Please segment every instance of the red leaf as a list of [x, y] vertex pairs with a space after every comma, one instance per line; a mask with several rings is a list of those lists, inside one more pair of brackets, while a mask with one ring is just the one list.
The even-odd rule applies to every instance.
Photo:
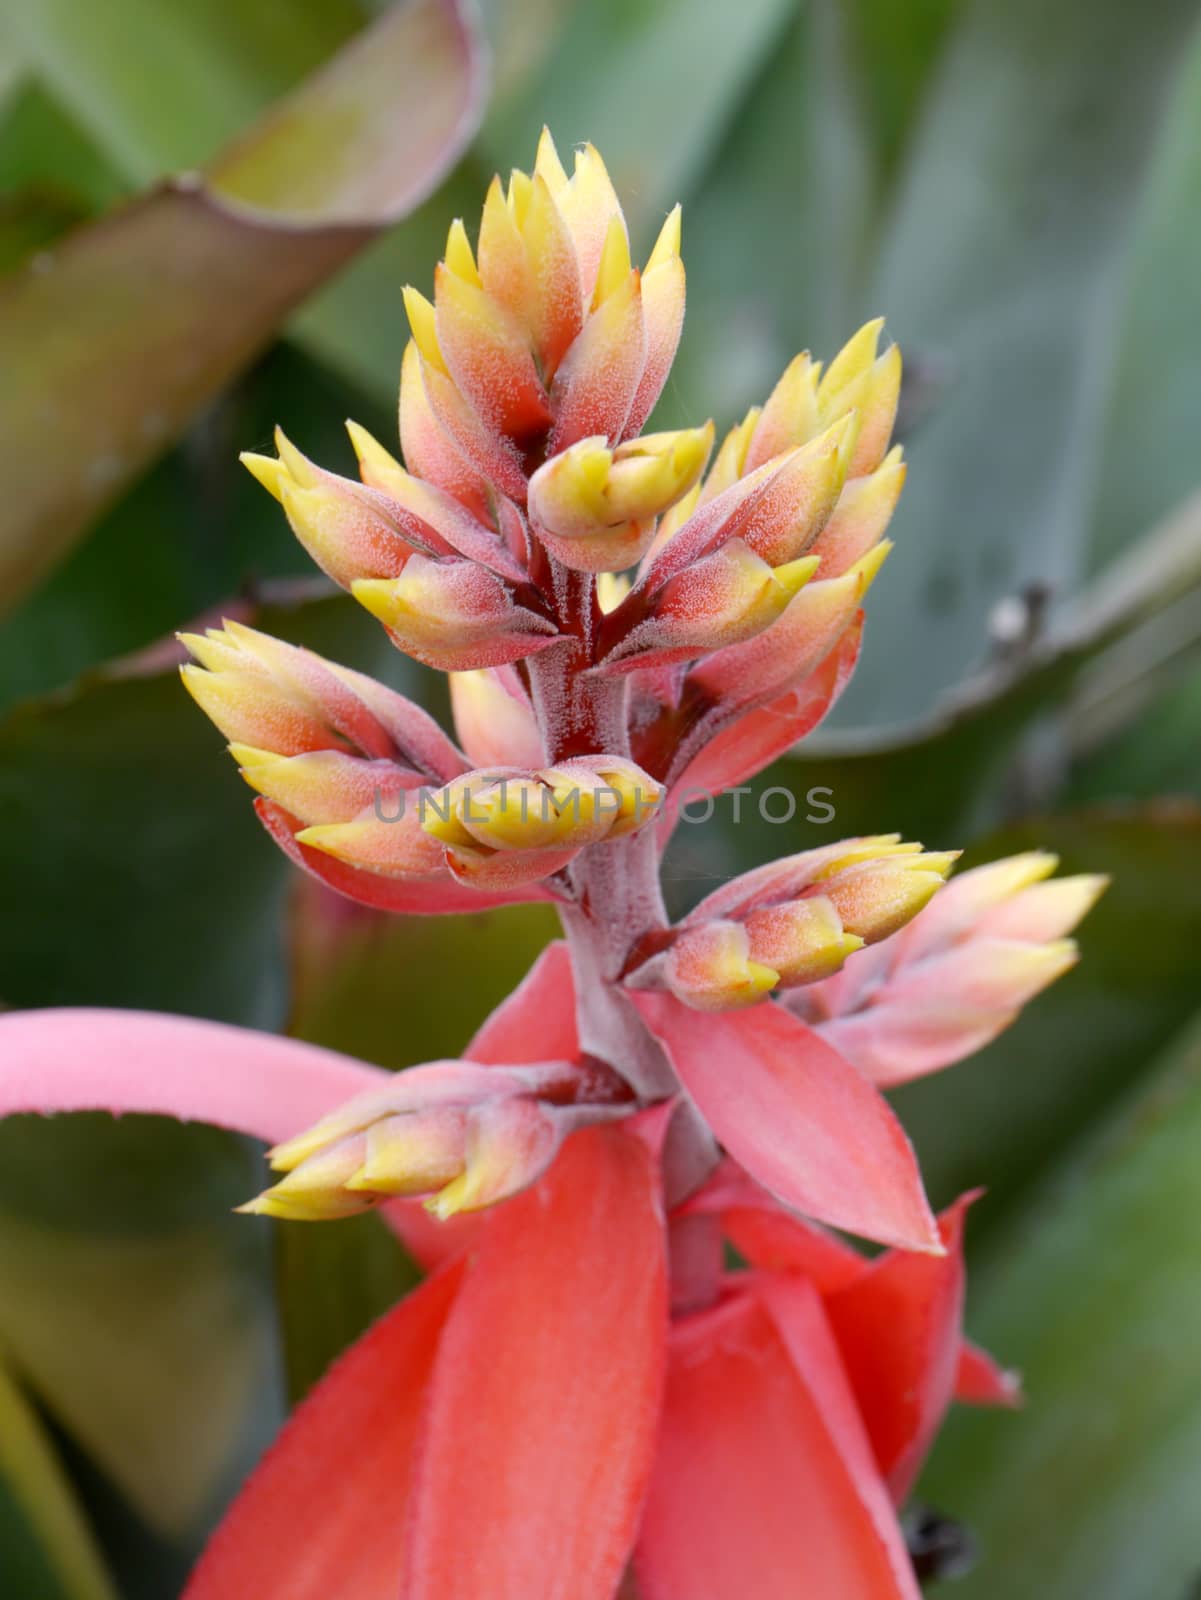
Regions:
[[[777, 1284], [770, 1299], [742, 1294], [676, 1325], [671, 1342], [661, 1439], [635, 1559], [642, 1600], [798, 1600], [916, 1600], [918, 1592], [893, 1513], [874, 1463], [815, 1290], [801, 1279]], [[786, 1334], [773, 1316], [777, 1298], [783, 1303]]]
[[658, 1413], [666, 1323], [664, 1235], [655, 1167], [644, 1145], [613, 1126], [577, 1133], [541, 1184], [490, 1213], [447, 1327], [424, 1422], [403, 1579], [396, 1592], [406, 1600], [528, 1600], [531, 1595], [571, 1596], [571, 1600], [611, 1600], [634, 1538], [649, 1468]]
[[449, 875], [436, 878], [391, 877], [347, 864], [322, 851], [300, 844], [293, 835], [304, 825], [283, 808], [260, 796], [255, 800], [255, 810], [266, 831], [294, 864], [338, 893], [374, 909], [409, 915], [449, 914], [484, 910], [496, 906], [554, 898], [543, 884], [528, 884], [516, 890], [484, 891], [464, 886]]
[[184, 1600], [247, 1600], [251, 1595], [293, 1600], [396, 1600], [405, 1514], [411, 1490], [415, 1438], [442, 1331], [462, 1275], [455, 1267], [427, 1282], [388, 1313], [342, 1357], [300, 1405], [243, 1490], [209, 1544], [185, 1591]]
[[964, 1341], [960, 1349], [955, 1380], [954, 1398], [961, 1403], [975, 1405], [1016, 1407], [1022, 1404], [1021, 1377], [1015, 1372], [1001, 1368], [989, 1354], [969, 1341]]
[[870, 1436], [878, 1464], [898, 1505], [906, 1498], [952, 1397], [960, 1349], [964, 1286], [962, 1243], [964, 1212], [975, 1196], [967, 1195], [939, 1217], [940, 1231], [948, 1254], [940, 1257], [893, 1251], [871, 1262], [855, 1283], [828, 1297], [827, 1312]]
[[679, 1077], [721, 1143], [749, 1173], [787, 1205], [834, 1226], [904, 1248], [941, 1253], [942, 1245], [923, 1191], [913, 1151], [896, 1118], [876, 1089], [814, 1032], [776, 1004], [768, 1002], [742, 1011], [715, 1014], [694, 1012], [664, 993], [633, 993], [631, 999], [666, 1050]]

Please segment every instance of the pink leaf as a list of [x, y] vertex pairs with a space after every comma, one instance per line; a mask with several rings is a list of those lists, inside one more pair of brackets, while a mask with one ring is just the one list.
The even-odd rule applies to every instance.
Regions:
[[447, 1326], [419, 1447], [419, 1468], [398, 1595], [407, 1600], [528, 1600], [531, 1595], [571, 1596], [573, 1600], [610, 1600], [629, 1555], [650, 1467], [658, 1409], [666, 1326], [664, 1235], [654, 1163], [644, 1145], [613, 1126], [576, 1134], [539, 1185], [490, 1213]]
[[0, 1018], [0, 1115], [95, 1110], [157, 1114], [210, 1123], [277, 1143], [298, 1134], [348, 1098], [389, 1081], [389, 1073], [311, 1045], [212, 1022], [152, 1013], [80, 1008], [8, 1013]]
[[912, 1149], [893, 1113], [875, 1088], [814, 1032], [771, 1001], [739, 1012], [701, 1014], [665, 994], [633, 993], [632, 1001], [666, 1050], [679, 1077], [720, 1142], [747, 1171], [786, 1204], [831, 1225], [906, 1248], [941, 1253], [942, 1245], [926, 1200]]

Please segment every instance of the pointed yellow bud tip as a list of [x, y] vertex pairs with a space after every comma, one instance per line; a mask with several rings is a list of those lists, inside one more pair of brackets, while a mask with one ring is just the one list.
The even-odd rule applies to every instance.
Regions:
[[626, 573], [602, 572], [596, 578], [596, 595], [602, 614], [608, 615], [617, 609], [622, 603], [632, 587], [632, 580]]
[[1045, 961], [1046, 982], [1050, 982], [1067, 971], [1079, 961], [1079, 947], [1073, 938], [1063, 938], [1048, 943], [1038, 948]]
[[330, 1127], [328, 1118], [324, 1118], [300, 1133], [267, 1150], [268, 1164], [274, 1172], [288, 1173], [305, 1161], [329, 1146], [331, 1139], [338, 1137], [338, 1130]]
[[963, 851], [955, 850], [942, 852], [928, 852], [915, 855], [902, 864], [908, 870], [932, 872], [945, 881], [956, 861], [960, 859]]
[[746, 976], [750, 986], [757, 995], [769, 992], [777, 986], [780, 980], [780, 974], [772, 968], [753, 960], [748, 960], [745, 967]]
[[437, 335], [435, 310], [433, 304], [417, 290], [410, 285], [403, 288], [403, 302], [413, 339], [422, 358], [428, 366], [447, 376], [448, 372], [441, 350]]
[[314, 487], [320, 482], [318, 473], [311, 462], [294, 446], [284, 433], [282, 428], [277, 426], [274, 433], [274, 440], [285, 475], [281, 480], [283, 484], [289, 477], [294, 485], [304, 488]]
[[624, 222], [620, 216], [614, 216], [609, 223], [601, 255], [592, 304], [594, 309], [600, 306], [627, 281], [631, 270], [631, 260], [629, 242]]
[[492, 1202], [481, 1174], [468, 1167], [423, 1203], [425, 1209], [439, 1221], [444, 1222], [461, 1213], [481, 1209]]
[[669, 214], [664, 223], [649, 257], [645, 269], [647, 274], [679, 257], [681, 252], [681, 239], [682, 217], [681, 207], [678, 203]]
[[918, 856], [923, 848], [919, 842], [902, 841], [898, 834], [863, 837], [826, 861], [813, 874], [814, 883], [826, 880], [851, 867], [870, 862], [880, 861], [898, 856]]
[[894, 542], [884, 538], [847, 571], [861, 586], [861, 590], [864, 594], [871, 586], [894, 547]]
[[241, 769], [251, 770], [273, 766], [288, 759], [275, 752], [232, 740], [227, 747], [229, 753]]
[[350, 586], [351, 594], [368, 612], [386, 625], [390, 625], [404, 616], [409, 609], [404, 596], [396, 580], [388, 579], [355, 579]]
[[459, 278], [477, 288], [483, 287], [475, 259], [462, 219], [455, 219], [449, 230], [444, 260], [447, 268]]
[[260, 484], [277, 500], [282, 500], [282, 485], [288, 476], [287, 468], [281, 460], [251, 452], [242, 452], [239, 456], [240, 461]]
[[493, 788], [471, 797], [464, 803], [463, 821], [473, 838], [490, 848], [519, 850], [544, 848], [564, 832], [564, 821], [547, 787], [531, 779], [507, 779]]
[[875, 360], [885, 319], [880, 317], [868, 322], [855, 333], [833, 360], [818, 385], [818, 399], [823, 408], [840, 392], [869, 369]]
[[810, 581], [820, 566], [820, 556], [806, 556], [772, 569], [772, 576], [789, 599]]
[[566, 171], [563, 166], [549, 128], [544, 125], [538, 143], [534, 172], [545, 181], [553, 196], [557, 196], [567, 185], [569, 181]]
[[531, 176], [515, 168], [511, 173], [509, 187], [506, 199], [508, 207], [519, 230], [523, 230], [529, 215], [533, 192], [533, 185]]
[[360, 466], [368, 469], [373, 468], [390, 476], [404, 471], [394, 456], [367, 430], [352, 419], [346, 419], [345, 426]]
[[354, 824], [330, 823], [309, 826], [298, 831], [294, 836], [297, 843], [342, 860], [352, 860], [354, 840], [358, 837]]
[[203, 692], [198, 681], [208, 676], [204, 668], [193, 662], [181, 663], [179, 670], [180, 676], [185, 689], [203, 710], [203, 702], [199, 696]]
[[1066, 880], [1078, 888], [1083, 906], [1081, 917], [1092, 909], [1111, 885], [1113, 879], [1107, 874], [1082, 874]]
[[421, 809], [420, 824], [423, 831], [449, 848], [457, 850], [480, 850], [480, 844], [462, 823], [459, 805], [449, 802], [444, 790], [441, 794], [431, 797], [431, 803]]

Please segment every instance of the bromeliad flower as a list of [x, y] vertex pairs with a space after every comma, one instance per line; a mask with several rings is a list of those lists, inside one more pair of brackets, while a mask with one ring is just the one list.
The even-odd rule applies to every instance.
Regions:
[[[611, 1598], [618, 1589], [651, 1600], [917, 1595], [895, 1514], [950, 1398], [1010, 1399], [1004, 1377], [962, 1341], [961, 1208], [933, 1217], [907, 1139], [878, 1086], [950, 1064], [988, 1040], [1072, 960], [1066, 935], [1100, 888], [1096, 879], [1048, 881], [1050, 857], [1021, 857], [945, 882], [956, 855], [881, 835], [810, 850], [735, 880], [672, 926], [661, 899], [658, 867], [683, 795], [743, 783], [822, 720], [854, 669], [865, 595], [890, 548], [883, 536], [905, 476], [892, 436], [901, 358], [870, 322], [825, 369], [803, 355], [712, 454], [712, 425], [643, 435], [680, 338], [685, 293], [677, 209], [639, 271], [604, 163], [587, 146], [569, 176], [545, 133], [533, 171], [489, 188], [476, 244], [456, 221], [430, 299], [406, 291], [411, 338], [402, 363], [399, 459], [353, 424], [361, 483], [318, 468], [280, 433], [277, 458], [246, 457], [318, 564], [382, 623], [398, 649], [450, 674], [457, 743], [415, 705], [370, 679], [232, 622], [187, 643], [186, 686], [227, 738], [268, 832], [296, 864], [347, 896], [378, 908], [428, 914], [541, 898], [557, 905], [567, 943], [552, 946], [457, 1062], [433, 1062], [396, 1078], [318, 1050], [176, 1019], [52, 1012], [0, 1019], [7, 1056], [0, 1110], [123, 1108], [205, 1118], [268, 1139], [277, 1180], [244, 1208], [290, 1218], [338, 1218], [377, 1205], [432, 1274], [349, 1352], [299, 1410], [216, 1536], [188, 1591], [194, 1600], [268, 1593], [286, 1600]], [[892, 1248], [868, 1261], [824, 1229], [854, 1232]], [[723, 1271], [724, 1243], [736, 1245], [750, 1270]]]

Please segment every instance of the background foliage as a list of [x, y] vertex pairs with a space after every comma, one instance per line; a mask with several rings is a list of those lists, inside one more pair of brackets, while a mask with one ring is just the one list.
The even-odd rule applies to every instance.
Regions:
[[[719, 875], [838, 833], [896, 828], [980, 858], [1038, 842], [1116, 881], [1084, 933], [1084, 964], [978, 1061], [897, 1096], [938, 1202], [979, 1181], [991, 1190], [973, 1217], [972, 1331], [1027, 1374], [1027, 1412], [957, 1419], [920, 1490], [975, 1528], [983, 1554], [963, 1596], [1185, 1600], [1201, 1577], [1201, 1387], [1199, 1367], [1201, 808], [1201, 465], [1201, 39], [1197, 1], [1034, 0], [490, 0], [483, 13], [495, 60], [483, 124], [454, 161], [471, 117], [470, 61], [434, 0], [388, 9], [369, 0], [0, 0], [0, 613], [0, 998], [10, 1006], [92, 1002], [173, 1010], [293, 1032], [392, 1066], [456, 1051], [552, 930], [540, 910], [390, 923], [300, 886], [259, 830], [212, 732], [181, 698], [164, 635], [219, 607], [385, 676], [436, 706], [433, 676], [393, 655], [354, 607], [313, 583], [276, 507], [236, 465], [237, 449], [261, 447], [277, 418], [312, 456], [350, 470], [344, 415], [390, 437], [403, 329], [399, 284], [427, 282], [451, 217], [475, 214], [490, 172], [528, 161], [543, 120], [563, 147], [590, 137], [609, 159], [643, 252], [668, 205], [684, 199], [689, 321], [659, 419], [732, 421], [804, 344], [823, 355], [879, 310], [907, 354], [902, 427], [912, 462], [890, 566], [874, 594], [865, 659], [836, 727], [760, 782], [834, 791], [834, 824], [681, 827], [668, 872], [681, 905]], [[0, 1126], [0, 1590], [36, 1600], [154, 1600], [175, 1592], [188, 1562], [280, 1414], [413, 1272], [372, 1218], [314, 1231], [227, 1217], [255, 1182], [257, 1151], [213, 1130], [84, 1118]], [[331, 59], [316, 91], [280, 98]], [[156, 190], [165, 175], [199, 170], [201, 180]], [[346, 43], [376, 18], [370, 51]]]

